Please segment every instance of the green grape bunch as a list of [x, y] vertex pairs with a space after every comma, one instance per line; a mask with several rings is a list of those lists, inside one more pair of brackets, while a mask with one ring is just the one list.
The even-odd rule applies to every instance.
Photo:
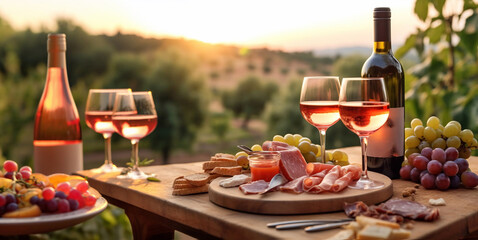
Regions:
[[414, 153], [420, 153], [423, 148], [430, 147], [433, 149], [437, 148], [446, 149], [450, 147], [453, 147], [459, 150], [459, 157], [467, 159], [471, 156], [471, 151], [478, 148], [478, 142], [473, 133], [470, 129], [463, 129], [460, 123], [456, 121], [450, 121], [444, 127], [441, 123], [439, 118], [435, 116], [432, 116], [426, 121], [426, 127], [420, 119], [416, 118], [411, 121], [411, 128], [405, 128], [405, 156], [407, 157]]

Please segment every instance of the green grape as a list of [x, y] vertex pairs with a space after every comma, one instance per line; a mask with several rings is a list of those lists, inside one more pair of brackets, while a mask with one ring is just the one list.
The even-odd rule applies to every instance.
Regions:
[[448, 147], [453, 147], [458, 149], [460, 147], [461, 143], [461, 141], [459, 137], [457, 136], [451, 136], [453, 137], [449, 137], [446, 141], [447, 148]]
[[273, 141], [285, 142], [285, 140], [283, 136], [279, 135], [275, 135], [273, 138]]
[[469, 148], [460, 148], [459, 151], [459, 156], [460, 158], [464, 158], [466, 159], [470, 157], [471, 155], [471, 149]]
[[291, 134], [286, 134], [284, 137], [286, 143], [290, 145], [290, 146], [294, 146], [295, 140], [293, 135]]
[[461, 131], [462, 127], [460, 123], [457, 121], [453, 121], [455, 120], [448, 122], [447, 125], [454, 124], [452, 125], [458, 126], [456, 127], [460, 130], [458, 131]]
[[306, 137], [302, 137], [299, 141], [299, 143], [305, 141], [311, 143], [312, 143], [310, 139]]
[[333, 154], [329, 151], [328, 153], [326, 150], [326, 163], [328, 161], [332, 161], [333, 159]]
[[443, 135], [448, 138], [454, 136], [458, 136], [460, 132], [460, 129], [454, 124], [450, 124], [450, 123], [446, 125], [444, 131], [443, 130]]
[[409, 128], [405, 128], [405, 138], [407, 138], [412, 135], [414, 134], [413, 129]]
[[342, 159], [342, 161], [338, 161], [337, 160], [336, 165], [342, 166], [346, 166], [350, 164], [348, 160], [343, 161]]
[[321, 156], [321, 150], [320, 146], [315, 144], [311, 144], [311, 151], [315, 153], [316, 156]]
[[295, 134], [293, 135], [294, 139], [294, 146], [295, 146], [297, 147], [300, 141], [300, 139], [303, 137], [299, 134]]
[[401, 167], [403, 167], [407, 165], [409, 165], [408, 159], [405, 159], [402, 163]]
[[414, 130], [414, 135], [420, 139], [423, 139], [424, 135], [424, 127], [421, 125], [419, 125], [415, 127]]
[[411, 122], [411, 128], [414, 129], [415, 129], [416, 126], [423, 125], [423, 124], [421, 120], [417, 118], [414, 118]]
[[237, 152], [235, 155], [235, 157], [236, 159], [241, 156], [246, 156], [247, 158], [248, 154], [243, 151], [239, 151], [241, 152]]
[[438, 148], [446, 149], [446, 141], [442, 138], [438, 138], [434, 140], [431, 145], [433, 149]]
[[348, 159], [348, 157], [346, 153], [342, 151], [338, 150], [337, 150], [332, 153], [332, 159], [338, 161], [347, 161]]
[[427, 126], [432, 128], [434, 129], [438, 129], [438, 128], [440, 124], [440, 120], [439, 118], [435, 116], [431, 116], [427, 121]]
[[440, 129], [437, 129], [435, 130], [437, 138], [442, 137], [443, 139], [443, 130], [439, 128]]
[[444, 126], [441, 124], [440, 123], [438, 129], [442, 131], [444, 130]]
[[420, 143], [420, 141], [418, 137], [412, 135], [412, 136], [409, 137], [405, 139], [405, 147], [408, 148], [414, 148], [418, 147], [418, 146]]
[[263, 150], [261, 146], [257, 144], [253, 145], [251, 148], [251, 150], [256, 151], [262, 151]]
[[405, 157], [409, 158], [408, 157], [408, 156], [414, 153], [420, 153], [421, 151], [417, 148], [409, 148], [405, 150]]
[[314, 153], [312, 152], [305, 152], [307, 153], [303, 153], [304, 158], [306, 161], [307, 162], [316, 162], [317, 160]]
[[463, 130], [459, 133], [459, 137], [460, 137], [462, 141], [468, 143], [473, 141], [474, 136], [473, 132], [469, 129], [465, 129]]
[[427, 126], [424, 130], [423, 135], [425, 139], [429, 142], [433, 142], [437, 137], [436, 132], [434, 129], [434, 128]]
[[311, 145], [310, 143], [306, 141], [303, 141], [299, 143], [298, 147], [301, 152], [301, 153], [305, 153], [310, 152], [313, 150]]
[[420, 151], [424, 148], [426, 147], [430, 147], [430, 143], [427, 141], [421, 141], [418, 147], [418, 148]]
[[472, 141], [470, 145], [469, 143], [469, 147], [474, 148], [478, 148], [478, 140], [475, 138], [474, 137]]

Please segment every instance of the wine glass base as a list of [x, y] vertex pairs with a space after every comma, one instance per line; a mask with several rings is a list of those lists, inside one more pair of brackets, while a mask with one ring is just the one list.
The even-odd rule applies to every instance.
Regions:
[[384, 183], [379, 181], [368, 179], [359, 179], [359, 180], [355, 182], [348, 185], [349, 188], [356, 189], [361, 189], [365, 190], [372, 189], [378, 189], [384, 187]]
[[111, 163], [106, 163], [104, 164], [98, 168], [101, 172], [115, 172], [120, 171], [122, 170], [115, 165]]
[[153, 174], [147, 174], [140, 170], [132, 170], [127, 173], [128, 174], [116, 176], [119, 178], [124, 179], [145, 179], [149, 177], [154, 177], [157, 175]]

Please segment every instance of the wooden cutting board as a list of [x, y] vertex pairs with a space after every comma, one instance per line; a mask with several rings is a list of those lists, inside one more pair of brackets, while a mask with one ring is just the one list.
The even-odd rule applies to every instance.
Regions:
[[268, 214], [302, 214], [328, 212], [339, 211], [343, 211], [343, 206], [345, 202], [349, 202], [362, 201], [368, 205], [375, 204], [385, 201], [391, 197], [393, 193], [392, 183], [391, 179], [384, 175], [370, 171], [368, 176], [372, 179], [384, 182], [385, 186], [383, 188], [371, 190], [359, 190], [347, 188], [338, 193], [329, 193], [311, 194], [307, 193], [297, 194], [278, 192], [272, 192], [262, 195], [254, 194], [250, 195], [246, 195], [241, 192], [238, 187], [230, 188], [224, 188], [219, 185], [219, 181], [225, 178], [217, 178], [209, 185], [209, 198], [211, 202], [223, 207], [235, 210], [253, 213]]

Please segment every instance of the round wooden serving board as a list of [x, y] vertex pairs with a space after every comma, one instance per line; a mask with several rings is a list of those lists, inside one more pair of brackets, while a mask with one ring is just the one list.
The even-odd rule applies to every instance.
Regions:
[[210, 201], [220, 206], [231, 209], [236, 210], [253, 213], [268, 214], [301, 214], [342, 211], [345, 202], [351, 202], [362, 201], [368, 205], [379, 203], [389, 199], [393, 194], [392, 181], [387, 176], [373, 172], [369, 172], [369, 178], [384, 182], [385, 187], [373, 190], [359, 190], [347, 188], [338, 193], [328, 193], [313, 194], [305, 193], [297, 194], [278, 192], [270, 192], [262, 195], [254, 194], [246, 195], [241, 192], [238, 187], [230, 188], [224, 188], [219, 185], [219, 181], [225, 178], [218, 178], [209, 184], [209, 197]]

